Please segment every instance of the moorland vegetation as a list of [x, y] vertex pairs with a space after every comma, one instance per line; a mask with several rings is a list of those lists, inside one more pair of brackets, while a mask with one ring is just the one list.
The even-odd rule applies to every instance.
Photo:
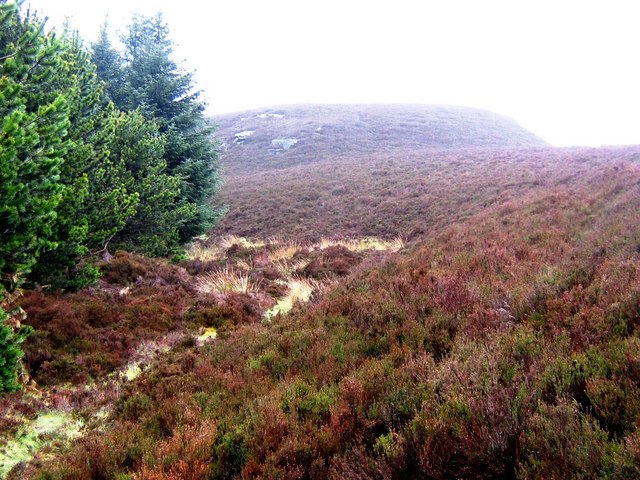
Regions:
[[187, 74], [172, 74], [175, 106], [149, 84], [172, 85], [161, 73], [174, 70], [163, 19], [136, 17], [124, 39], [124, 53], [113, 48], [106, 34], [87, 52], [75, 35], [52, 36], [31, 14], [22, 14], [12, 3], [0, 2], [0, 87], [3, 128], [0, 138], [0, 205], [3, 323], [0, 329], [0, 366], [5, 393], [0, 398], [0, 477], [10, 479], [366, 479], [516, 478], [521, 479], [634, 479], [640, 474], [640, 147], [554, 149], [507, 120], [465, 109], [390, 107], [386, 133], [383, 107], [294, 107], [242, 113], [218, 119], [226, 183], [216, 201], [229, 204], [229, 214], [211, 231], [216, 214], [207, 200], [219, 181], [213, 139]]
[[[183, 322], [192, 333], [169, 345], [130, 382], [122, 383], [108, 413], [108, 426], [88, 428], [66, 454], [56, 450], [54, 463], [45, 454], [15, 470], [15, 478], [125, 478], [148, 479], [272, 478], [431, 479], [462, 478], [636, 478], [640, 472], [639, 404], [640, 238], [640, 151], [629, 148], [614, 161], [608, 148], [574, 156], [579, 172], [551, 177], [546, 185], [517, 194], [518, 187], [499, 184], [510, 195], [458, 221], [434, 226], [410, 242], [363, 255], [325, 239], [319, 251], [303, 243], [262, 244], [235, 237], [221, 251], [211, 240], [199, 246], [182, 266], [193, 281], [177, 265], [129, 274], [143, 259], [124, 255], [105, 269], [104, 281], [130, 290], [116, 302], [106, 286], [74, 295], [102, 297], [108, 306], [123, 305], [117, 316], [91, 313], [93, 302], [79, 302], [79, 297], [46, 295], [25, 306], [39, 329], [50, 329], [38, 348], [53, 351], [47, 342], [66, 327], [56, 309], [75, 309], [81, 327], [102, 333], [100, 318], [120, 332], [126, 309], [149, 309], [142, 315], [131, 315], [131, 330], [166, 331]], [[286, 279], [318, 279], [326, 286], [290, 312], [264, 316], [291, 288]], [[89, 426], [101, 404], [86, 393], [69, 395], [66, 401], [85, 413]], [[79, 375], [96, 375], [65, 340], [55, 348], [77, 363]], [[215, 340], [202, 343], [194, 336], [209, 327], [218, 327]], [[41, 382], [61, 382], [48, 366]], [[233, 284], [242, 286], [243, 293], [230, 293]], [[222, 282], [233, 271], [242, 274]]]

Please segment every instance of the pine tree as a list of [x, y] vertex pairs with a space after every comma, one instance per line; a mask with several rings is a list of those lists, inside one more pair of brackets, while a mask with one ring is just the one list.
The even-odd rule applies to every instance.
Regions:
[[43, 249], [55, 247], [57, 241], [50, 225], [56, 219], [56, 209], [66, 190], [59, 180], [63, 156], [69, 147], [66, 137], [69, 124], [69, 109], [65, 95], [53, 95], [35, 108], [29, 101], [31, 85], [49, 80], [60, 66], [59, 55], [62, 47], [54, 37], [43, 33], [43, 25], [21, 17], [15, 4], [0, 0], [0, 116], [2, 120], [0, 132], [0, 230], [2, 237], [0, 244], [0, 392], [17, 388], [17, 372], [21, 355], [20, 344], [28, 332], [20, 327], [17, 331], [6, 323], [9, 317], [5, 311], [8, 295], [19, 287], [22, 277], [29, 272]]
[[20, 346], [31, 331], [31, 327], [25, 326], [15, 329], [5, 324], [9, 317], [7, 313], [0, 309], [0, 392], [12, 391], [16, 390], [20, 387], [18, 381], [18, 371], [20, 367], [20, 359], [24, 356]]
[[95, 280], [98, 272], [89, 263], [77, 268], [82, 258], [106, 248], [111, 238], [122, 229], [134, 214], [139, 200], [137, 194], [126, 189], [131, 177], [123, 162], [113, 158], [111, 151], [117, 140], [115, 134], [119, 113], [105, 99], [102, 82], [98, 78], [89, 54], [84, 51], [76, 37], [67, 37], [64, 42], [59, 70], [31, 99], [39, 104], [57, 92], [66, 92], [70, 108], [69, 138], [74, 144], [66, 156], [61, 171], [61, 181], [66, 187], [59, 206], [57, 219], [53, 226], [58, 240], [57, 248], [48, 250], [42, 255], [32, 274], [34, 280], [66, 288], [79, 288]]

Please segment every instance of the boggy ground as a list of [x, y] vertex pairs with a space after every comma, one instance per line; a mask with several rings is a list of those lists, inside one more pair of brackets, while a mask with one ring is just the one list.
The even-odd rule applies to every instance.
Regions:
[[[176, 344], [123, 389], [103, 428], [90, 431], [54, 462], [37, 462], [15, 472], [26, 477], [79, 479], [346, 478], [420, 478], [623, 479], [640, 477], [640, 174], [637, 151], [626, 150], [622, 158], [612, 159], [609, 150], [597, 150], [554, 168], [541, 181], [544, 189], [496, 184], [496, 199], [448, 224], [434, 224], [398, 252], [364, 260], [310, 305], [266, 322], [241, 305], [215, 340], [201, 345], [193, 339]], [[262, 291], [279, 284], [262, 269]], [[220, 316], [205, 314], [201, 325], [218, 325]], [[194, 317], [207, 308], [223, 308], [216, 302], [192, 310]], [[217, 278], [200, 277], [200, 292]], [[193, 274], [207, 268], [193, 264], [183, 266]], [[330, 259], [317, 262], [321, 269], [331, 263]], [[253, 267], [263, 264], [254, 254]]]
[[[216, 241], [200, 242], [191, 246], [188, 259], [177, 265], [120, 252], [100, 266], [103, 274], [99, 285], [76, 293], [26, 292], [19, 302], [27, 314], [25, 322], [36, 329], [25, 344], [25, 369], [31, 378], [24, 391], [4, 397], [0, 409], [3, 413], [0, 425], [0, 477], [21, 478], [31, 475], [33, 466], [44, 460], [54, 458], [71, 443], [94, 429], [101, 430], [130, 393], [127, 385], [173, 350], [195, 349], [241, 325], [265, 323], [311, 299], [318, 292], [362, 262], [366, 257], [403, 247], [401, 242], [382, 242], [375, 239], [332, 241], [327, 240], [314, 244], [287, 243], [277, 239], [255, 243], [239, 237], [225, 237]], [[26, 464], [35, 456], [32, 467]]]

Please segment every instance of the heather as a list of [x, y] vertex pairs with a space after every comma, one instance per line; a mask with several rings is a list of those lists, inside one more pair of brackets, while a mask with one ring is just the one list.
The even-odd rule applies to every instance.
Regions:
[[[476, 109], [406, 105], [304, 105], [276, 107], [206, 119], [190, 74], [173, 62], [169, 30], [162, 17], [134, 17], [117, 50], [104, 27], [99, 40], [88, 49], [72, 31], [57, 37], [17, 4], [0, 0], [0, 232], [0, 479], [115, 480], [502, 478], [517, 479], [639, 479], [640, 473], [640, 146], [553, 148], [508, 118]], [[220, 188], [218, 149], [226, 183]]]
[[[613, 167], [617, 162], [635, 162], [639, 153], [639, 147], [568, 148], [422, 149], [401, 146], [389, 152], [374, 152], [364, 155], [350, 149], [348, 143], [340, 154], [312, 157], [314, 161], [280, 169], [275, 173], [267, 166], [243, 175], [230, 175], [216, 198], [230, 208], [213, 232], [249, 236], [265, 236], [284, 235], [292, 238], [315, 240], [321, 237], [342, 236], [374, 236], [389, 239], [399, 236], [410, 239], [430, 234], [432, 230], [472, 217], [486, 209], [523, 196], [531, 192], [541, 192], [578, 181], [588, 182], [597, 171]], [[242, 156], [229, 150], [222, 158], [223, 165], [229, 165], [242, 160]]]
[[[18, 301], [24, 313], [23, 323], [34, 331], [24, 345], [23, 391], [5, 397], [1, 408], [5, 420], [0, 427], [0, 472], [2, 476], [20, 462], [11, 460], [20, 451], [22, 463], [13, 475], [31, 475], [23, 469], [35, 454], [39, 461], [57, 456], [75, 440], [94, 428], [101, 428], [120, 400], [127, 395], [127, 385], [153, 367], [158, 358], [173, 350], [198, 348], [225, 335], [242, 325], [259, 325], [283, 315], [309, 301], [367, 257], [398, 246], [372, 239], [346, 242], [354, 251], [336, 247], [335, 242], [327, 240], [313, 244], [288, 243], [277, 239], [254, 243], [240, 237], [225, 237], [216, 242], [196, 243], [187, 248], [188, 257], [177, 265], [120, 251], [110, 259], [97, 263], [101, 276], [97, 285], [76, 292], [28, 291]], [[61, 419], [53, 431], [41, 431], [40, 426], [50, 418]], [[323, 259], [322, 270], [316, 269], [319, 259]], [[73, 426], [72, 435], [65, 431], [67, 425]], [[351, 263], [344, 263], [345, 254]]]
[[[638, 391], [638, 213], [640, 171], [632, 158], [571, 175], [553, 185], [515, 195], [458, 222], [436, 228], [406, 244], [400, 251], [372, 252], [308, 303], [265, 322], [240, 310], [210, 343], [182, 342], [164, 351], [143, 373], [122, 387], [106, 429], [89, 430], [63, 457], [64, 463], [36, 463], [22, 473], [47, 478], [253, 478], [635, 478], [640, 472], [637, 426], [640, 410]], [[250, 259], [264, 279], [276, 273], [267, 273], [256, 247], [236, 245], [231, 251]], [[588, 159], [598, 165], [610, 153], [605, 148]], [[195, 274], [206, 262], [193, 262], [184, 266]], [[267, 244], [257, 249], [276, 250]]]

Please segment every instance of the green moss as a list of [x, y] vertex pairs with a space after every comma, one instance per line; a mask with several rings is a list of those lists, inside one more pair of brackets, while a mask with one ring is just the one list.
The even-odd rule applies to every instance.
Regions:
[[127, 381], [131, 381], [138, 377], [142, 372], [142, 370], [140, 362], [135, 362], [128, 365], [122, 373], [123, 377], [127, 379]]
[[378, 457], [385, 458], [393, 458], [397, 456], [401, 453], [401, 449], [398, 444], [399, 435], [392, 432], [391, 433], [384, 435], [379, 436], [376, 440], [373, 449], [375, 453]]
[[277, 302], [275, 306], [268, 310], [264, 314], [264, 321], [270, 321], [274, 317], [280, 314], [285, 314], [289, 312], [293, 307], [293, 298], [287, 296]]
[[74, 418], [67, 412], [52, 411], [42, 414], [32, 421], [28, 423], [18, 431], [14, 439], [8, 442], [0, 448], [0, 477], [4, 478], [19, 463], [28, 461], [40, 450], [57, 441], [69, 441], [80, 436], [84, 425], [82, 421]]

